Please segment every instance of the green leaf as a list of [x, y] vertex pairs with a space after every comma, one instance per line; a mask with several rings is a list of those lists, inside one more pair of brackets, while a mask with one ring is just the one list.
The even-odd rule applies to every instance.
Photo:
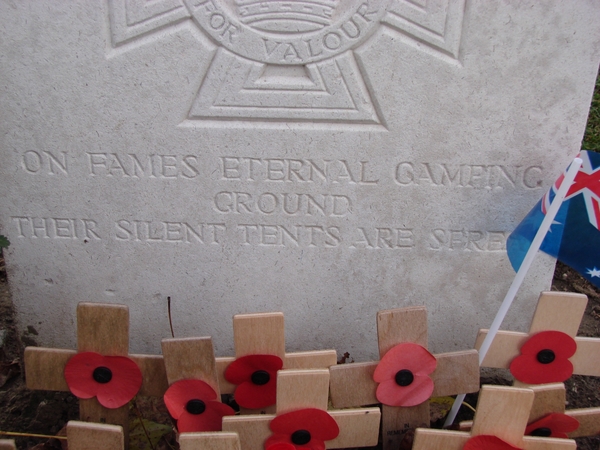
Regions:
[[450, 410], [455, 400], [451, 397], [436, 397], [430, 399], [430, 415], [433, 422], [441, 419], [445, 417]]
[[[129, 441], [129, 450], [149, 450], [156, 447], [161, 438], [173, 430], [171, 426], [157, 423], [144, 419], [141, 422], [140, 419], [135, 419], [130, 422]], [[149, 435], [150, 442], [147, 440]], [[146, 432], [143, 430], [145, 426]]]
[[3, 235], [0, 235], [0, 248], [6, 248], [10, 245], [10, 241]]

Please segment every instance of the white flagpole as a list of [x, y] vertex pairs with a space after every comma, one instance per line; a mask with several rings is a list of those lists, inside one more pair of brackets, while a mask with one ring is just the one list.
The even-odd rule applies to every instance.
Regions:
[[[521, 285], [559, 209], [574, 179], [582, 164], [581, 158], [575, 158], [569, 168], [558, 191], [549, 208], [525, 256], [490, 328], [479, 350], [479, 365], [481, 365]], [[452, 424], [465, 397], [465, 394], [460, 394], [456, 398], [444, 424], [445, 428]]]

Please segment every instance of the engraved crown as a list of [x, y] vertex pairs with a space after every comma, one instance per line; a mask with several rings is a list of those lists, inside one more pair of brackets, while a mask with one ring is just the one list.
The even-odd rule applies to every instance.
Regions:
[[256, 29], [273, 32], [296, 33], [314, 31], [325, 27], [331, 24], [331, 19], [340, 0], [283, 1], [279, 0], [235, 0], [239, 17], [244, 24]]

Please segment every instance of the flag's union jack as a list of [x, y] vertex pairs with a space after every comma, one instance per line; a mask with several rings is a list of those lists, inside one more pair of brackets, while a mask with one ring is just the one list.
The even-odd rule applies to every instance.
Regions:
[[[583, 162], [559, 209], [555, 219], [540, 248], [547, 253], [575, 269], [596, 286], [600, 286], [600, 153], [582, 151], [579, 156]], [[514, 269], [518, 270], [529, 247], [564, 178], [563, 173], [550, 190], [516, 228], [507, 240], [507, 252]]]
[[[596, 229], [600, 229], [600, 165], [593, 166], [589, 152], [585, 151], [578, 155], [583, 161], [582, 165], [575, 178], [571, 187], [565, 196], [565, 201], [569, 200], [577, 195], [582, 195], [586, 206], [588, 217], [590, 222]], [[563, 181], [565, 174], [564, 172], [554, 184], [549, 192], [544, 195], [542, 203], [542, 210], [545, 215], [550, 206], [551, 202]]]

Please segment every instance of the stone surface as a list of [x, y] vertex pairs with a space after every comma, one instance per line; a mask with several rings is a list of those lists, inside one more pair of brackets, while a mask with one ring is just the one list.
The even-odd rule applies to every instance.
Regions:
[[[104, 2], [0, 2], [0, 127], [4, 192], [0, 200], [0, 231], [12, 241], [5, 258], [21, 329], [35, 328], [38, 342], [52, 346], [75, 346], [75, 304], [80, 301], [125, 303], [131, 307], [131, 349], [135, 352], [159, 352], [161, 338], [170, 336], [166, 299], [171, 296], [175, 336], [212, 335], [219, 355], [233, 354], [232, 314], [280, 310], [285, 313], [288, 351], [335, 347], [360, 361], [376, 357], [375, 312], [380, 309], [425, 304], [429, 309], [430, 349], [439, 352], [472, 347], [478, 328], [488, 326], [514, 275], [505, 255], [505, 238], [579, 150], [600, 56], [600, 10], [594, 1], [500, 2], [449, 0], [424, 1], [382, 0], [291, 2], [239, 0], [108, 0]], [[541, 256], [537, 262], [503, 328], [525, 329], [540, 290], [550, 287], [552, 260]]]

